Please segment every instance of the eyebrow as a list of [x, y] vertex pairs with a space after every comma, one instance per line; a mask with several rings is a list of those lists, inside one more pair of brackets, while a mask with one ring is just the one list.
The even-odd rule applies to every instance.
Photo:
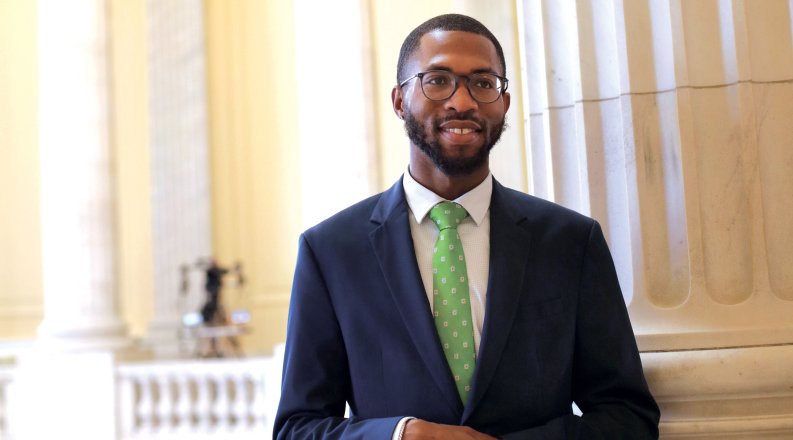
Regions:
[[[441, 64], [430, 64], [425, 70], [429, 71], [430, 70], [435, 70], [446, 71], [454, 73], [452, 69]], [[468, 74], [478, 74], [485, 73], [492, 74], [498, 76], [502, 75], [490, 68], [479, 68], [473, 70]]]

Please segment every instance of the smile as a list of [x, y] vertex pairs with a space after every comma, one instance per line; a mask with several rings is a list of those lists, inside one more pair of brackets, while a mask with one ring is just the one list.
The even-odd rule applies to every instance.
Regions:
[[463, 135], [476, 131], [476, 130], [469, 128], [446, 128], [442, 130], [454, 134]]
[[445, 127], [440, 130], [440, 137], [452, 145], [456, 145], [460, 146], [465, 145], [473, 145], [481, 141], [482, 137], [482, 133], [481, 130], [467, 127]]
[[476, 121], [470, 120], [455, 119], [451, 120], [448, 120], [439, 125], [439, 129], [442, 136], [448, 140], [455, 143], [468, 143], [476, 141], [479, 138], [482, 131], [482, 126]]

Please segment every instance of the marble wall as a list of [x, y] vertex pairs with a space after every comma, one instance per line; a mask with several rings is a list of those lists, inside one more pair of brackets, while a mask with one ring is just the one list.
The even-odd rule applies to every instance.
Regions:
[[43, 304], [41, 260], [41, 236], [39, 196], [40, 189], [38, 148], [33, 148], [38, 142], [38, 99], [37, 14], [36, 5], [31, 2], [12, 2], [2, 1], [0, 5], [0, 63], [0, 153], [4, 158], [0, 164], [0, 204], [3, 210], [0, 217], [0, 276], [4, 281], [4, 288], [0, 290], [0, 337], [7, 340], [31, 338], [43, 315]]

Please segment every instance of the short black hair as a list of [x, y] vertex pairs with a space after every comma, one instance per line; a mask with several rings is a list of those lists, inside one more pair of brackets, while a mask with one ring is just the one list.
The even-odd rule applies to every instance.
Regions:
[[408, 75], [404, 70], [408, 60], [418, 48], [420, 44], [420, 39], [426, 34], [437, 30], [448, 31], [462, 31], [481, 35], [489, 39], [495, 47], [502, 69], [502, 75], [506, 75], [506, 66], [504, 54], [501, 45], [489, 29], [477, 20], [471, 17], [459, 14], [444, 14], [430, 19], [421, 24], [408, 34], [401, 47], [397, 67], [397, 82], [398, 84]]

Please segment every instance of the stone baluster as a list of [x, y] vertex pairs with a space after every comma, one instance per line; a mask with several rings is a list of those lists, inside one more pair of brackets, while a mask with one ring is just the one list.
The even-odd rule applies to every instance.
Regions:
[[195, 412], [198, 422], [197, 426], [198, 430], [205, 432], [214, 428], [212, 417], [213, 404], [212, 403], [212, 396], [214, 384], [212, 382], [209, 375], [205, 371], [201, 371], [196, 377], [196, 395]]
[[119, 395], [118, 403], [119, 411], [119, 429], [121, 438], [128, 438], [134, 435], [137, 424], [137, 403], [135, 388], [135, 383], [132, 377], [120, 372], [117, 376], [117, 388]]
[[174, 409], [174, 413], [176, 421], [176, 434], [184, 436], [192, 431], [193, 420], [191, 384], [193, 383], [191, 375], [186, 372], [181, 372], [177, 371], [174, 375], [174, 383], [176, 388], [177, 398]]
[[172, 433], [175, 428], [175, 408], [177, 396], [175, 393], [175, 389], [173, 381], [172, 372], [167, 369], [156, 376], [156, 384], [159, 394], [159, 399], [157, 407], [157, 412], [159, 416], [160, 424], [160, 432], [165, 432]]
[[139, 395], [139, 400], [137, 406], [137, 417], [140, 422], [138, 432], [144, 432], [148, 434], [153, 435], [155, 431], [156, 422], [155, 411], [156, 402], [153, 390], [151, 377], [147, 375], [141, 375], [137, 380]]
[[239, 417], [236, 411], [237, 407], [237, 394], [238, 388], [237, 383], [240, 377], [239, 369], [236, 367], [228, 371], [225, 377], [226, 389], [226, 411], [227, 425], [226, 430], [229, 432], [234, 432], [238, 429], [239, 423]]
[[257, 411], [258, 397], [257, 392], [260, 385], [256, 379], [256, 374], [252, 372], [248, 374], [248, 377], [246, 383], [245, 419], [246, 426], [250, 427], [259, 424], [263, 424], [263, 421], [258, 418]]
[[230, 427], [230, 401], [229, 394], [228, 379], [225, 373], [219, 373], [214, 375], [213, 379], [216, 384], [216, 397], [214, 402], [213, 413], [217, 419], [217, 430], [222, 431], [227, 431]]
[[232, 430], [236, 432], [240, 432], [244, 431], [247, 425], [247, 374], [243, 370], [234, 375], [229, 377], [230, 383], [230, 391], [234, 398], [230, 403], [229, 413], [232, 423]]

